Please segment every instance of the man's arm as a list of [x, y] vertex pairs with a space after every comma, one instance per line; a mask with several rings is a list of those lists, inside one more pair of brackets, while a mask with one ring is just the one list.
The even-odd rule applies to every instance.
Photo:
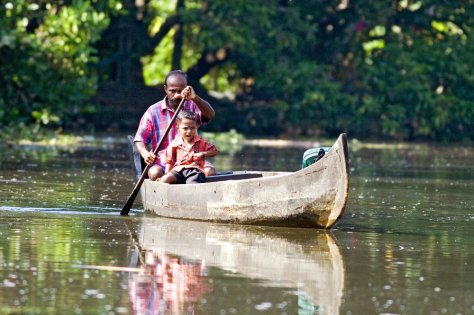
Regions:
[[201, 115], [209, 119], [210, 120], [214, 118], [215, 116], [215, 112], [213, 108], [209, 103], [198, 96], [196, 94], [196, 96], [193, 100], [198, 106], [201, 112]]

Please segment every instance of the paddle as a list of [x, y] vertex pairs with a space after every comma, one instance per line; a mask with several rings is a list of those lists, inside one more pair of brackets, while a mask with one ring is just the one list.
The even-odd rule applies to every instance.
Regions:
[[[143, 182], [148, 171], [152, 165], [151, 164], [147, 164], [134, 188], [125, 204], [120, 213], [122, 215], [128, 215], [136, 197], [138, 194], [141, 186]], [[182, 99], [177, 108], [170, 122], [155, 149], [153, 153], [157, 155], [162, 144], [164, 140], [167, 136], [174, 122], [184, 103], [185, 98]]]

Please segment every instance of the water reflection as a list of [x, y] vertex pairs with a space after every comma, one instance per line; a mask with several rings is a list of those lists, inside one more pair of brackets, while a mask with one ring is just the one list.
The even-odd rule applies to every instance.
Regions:
[[123, 223], [112, 220], [114, 217], [74, 215], [63, 215], [39, 212], [0, 211], [0, 314], [106, 314], [108, 310], [112, 310], [117, 314], [127, 312], [130, 303], [127, 298], [126, 285], [122, 286], [123, 278], [121, 273], [98, 270], [92, 270], [76, 267], [81, 265], [120, 266], [126, 265], [126, 252], [128, 241], [127, 235], [122, 232]]
[[192, 260], [181, 257], [176, 257], [151, 251], [147, 251], [143, 254], [144, 260], [140, 272], [132, 275], [129, 281], [129, 288], [130, 298], [133, 304], [134, 314], [181, 314], [194, 312], [194, 306], [208, 289], [204, 279], [206, 272], [203, 260]]
[[[142, 218], [137, 243], [141, 247], [143, 271], [132, 278], [130, 295], [138, 314], [143, 314], [147, 308], [163, 311], [172, 310], [184, 313], [196, 310], [203, 313], [216, 311], [216, 307], [232, 312], [246, 313], [258, 310], [269, 310], [292, 314], [339, 314], [344, 289], [345, 269], [344, 260], [338, 245], [332, 234], [321, 231], [298, 229], [286, 229], [221, 225], [208, 223], [156, 218]], [[233, 294], [220, 295], [235, 291], [239, 292], [240, 297], [245, 297], [243, 305]], [[265, 288], [267, 294], [262, 293], [260, 288]], [[218, 280], [226, 277], [223, 284]], [[258, 290], [259, 294], [248, 294]]]

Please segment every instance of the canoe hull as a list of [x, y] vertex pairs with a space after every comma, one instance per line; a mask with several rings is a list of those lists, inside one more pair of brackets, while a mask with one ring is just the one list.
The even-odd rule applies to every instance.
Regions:
[[251, 173], [261, 173], [262, 177], [249, 179], [221, 181], [190, 185], [171, 185], [145, 180], [141, 192], [145, 211], [159, 216], [206, 221], [246, 224], [302, 227], [331, 228], [343, 214], [347, 202], [349, 187], [347, 139], [343, 133], [335, 143], [329, 152], [320, 160], [307, 168], [294, 172], [247, 172]]

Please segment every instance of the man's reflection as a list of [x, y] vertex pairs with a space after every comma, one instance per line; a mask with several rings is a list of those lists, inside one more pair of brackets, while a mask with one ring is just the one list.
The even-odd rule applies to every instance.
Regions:
[[139, 273], [133, 274], [129, 280], [129, 292], [131, 300], [133, 304], [135, 314], [193, 314], [195, 305], [200, 299], [202, 295], [208, 291], [208, 288], [204, 282], [206, 274], [206, 270], [203, 261], [180, 258], [148, 251], [144, 254], [145, 260]]

